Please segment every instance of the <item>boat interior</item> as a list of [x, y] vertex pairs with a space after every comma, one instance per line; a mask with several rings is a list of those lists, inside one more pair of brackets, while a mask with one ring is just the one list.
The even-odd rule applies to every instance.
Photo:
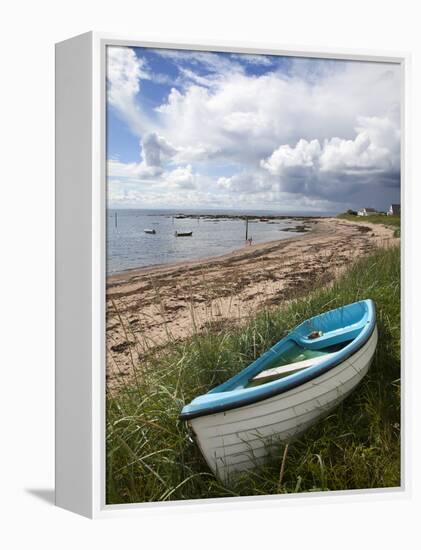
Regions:
[[286, 337], [280, 341], [266, 353], [260, 357], [245, 371], [243, 376], [236, 380], [232, 379], [233, 384], [223, 389], [229, 391], [258, 386], [286, 377], [314, 366], [348, 346], [360, 333], [368, 322], [368, 312], [363, 303], [356, 303], [349, 306], [331, 311], [306, 321], [300, 325]]
[[309, 368], [319, 363], [324, 359], [342, 349], [350, 343], [353, 339], [348, 339], [336, 344], [327, 346], [319, 349], [308, 349], [298, 344], [292, 339], [286, 343], [285, 349], [278, 357], [274, 357], [274, 361], [264, 366], [262, 370], [248, 380], [244, 387], [253, 387], [286, 377], [301, 370]]

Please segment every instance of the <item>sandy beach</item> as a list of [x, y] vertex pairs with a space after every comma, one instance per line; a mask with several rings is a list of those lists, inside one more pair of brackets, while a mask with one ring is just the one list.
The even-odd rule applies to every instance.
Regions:
[[132, 270], [107, 278], [107, 388], [114, 388], [131, 376], [133, 360], [141, 363], [143, 357], [152, 350], [164, 347], [169, 340], [182, 340], [210, 326], [221, 327], [225, 323], [241, 323], [262, 308], [277, 306], [316, 287], [330, 282], [355, 259], [371, 252], [374, 248], [388, 245], [393, 239], [393, 229], [379, 224], [354, 223], [334, 218], [318, 218], [308, 223], [312, 230], [299, 237], [244, 247], [232, 253], [215, 258], [203, 259], [176, 264]]

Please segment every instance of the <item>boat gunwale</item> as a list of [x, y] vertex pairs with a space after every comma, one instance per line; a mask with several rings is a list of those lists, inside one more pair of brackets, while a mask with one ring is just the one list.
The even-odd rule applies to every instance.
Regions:
[[[285, 383], [285, 378], [283, 386], [270, 387], [264, 392], [247, 396], [241, 400], [229, 402], [218, 403], [208, 406], [204, 405], [202, 409], [183, 412], [179, 413], [179, 420], [186, 421], [196, 418], [224, 412], [230, 410], [237, 409], [275, 397], [315, 379], [344, 362], [354, 355], [364, 347], [372, 336], [377, 327], [375, 303], [370, 299], [359, 301], [370, 305], [372, 309], [372, 315], [369, 320], [370, 327], [363, 327], [362, 331], [359, 336], [348, 345], [352, 348], [348, 350], [345, 348], [323, 363], [315, 368], [304, 369], [299, 378], [293, 378]], [[359, 338], [360, 340], [356, 346], [352, 346]]]

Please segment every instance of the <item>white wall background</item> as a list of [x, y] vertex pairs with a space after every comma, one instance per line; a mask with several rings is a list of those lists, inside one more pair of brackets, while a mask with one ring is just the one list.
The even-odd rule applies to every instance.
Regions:
[[[225, 511], [216, 507], [212, 513], [171, 511], [150, 514], [144, 519], [120, 519], [92, 522], [55, 508], [48, 501], [53, 496], [53, 267], [54, 43], [88, 30], [97, 30], [144, 38], [191, 41], [222, 40], [274, 43], [284, 46], [332, 47], [412, 52], [414, 73], [412, 79], [414, 104], [421, 96], [420, 69], [421, 58], [419, 16], [413, 1], [361, 0], [343, 2], [336, 0], [300, 0], [294, 3], [275, 0], [211, 0], [156, 0], [149, 2], [94, 0], [17, 0], [2, 3], [0, 19], [0, 88], [1, 222], [0, 383], [0, 438], [2, 527], [0, 531], [0, 543], [5, 548], [177, 548], [203, 545], [204, 549], [237, 547], [334, 548], [419, 548], [420, 488], [419, 466], [421, 462], [419, 424], [408, 435], [413, 445], [414, 487], [411, 499], [386, 499], [315, 503], [305, 499], [294, 505]], [[414, 246], [411, 252], [411, 272], [414, 283], [409, 300], [415, 313], [419, 300], [419, 257]], [[414, 165], [420, 143], [419, 108], [416, 104], [412, 117]], [[411, 206], [420, 205], [420, 168], [413, 166]], [[413, 399], [413, 419], [421, 418], [419, 400]], [[414, 372], [411, 378], [417, 393], [421, 390], [419, 373]], [[417, 244], [419, 231], [413, 223], [412, 241]], [[413, 328], [416, 341], [419, 324]]]

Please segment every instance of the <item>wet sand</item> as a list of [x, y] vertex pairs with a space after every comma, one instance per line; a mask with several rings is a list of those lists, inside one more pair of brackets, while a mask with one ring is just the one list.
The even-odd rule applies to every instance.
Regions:
[[393, 229], [379, 224], [354, 223], [334, 218], [320, 218], [305, 223], [312, 228], [310, 232], [290, 239], [249, 246], [219, 257], [127, 271], [107, 278], [107, 387], [112, 388], [127, 380], [132, 374], [132, 361], [141, 362], [143, 357], [152, 350], [165, 347], [168, 340], [182, 340], [210, 326], [220, 327], [227, 323], [242, 323], [262, 308], [282, 305], [291, 298], [305, 294], [315, 287], [329, 283], [355, 259], [369, 253], [377, 247], [386, 246], [393, 240]]

